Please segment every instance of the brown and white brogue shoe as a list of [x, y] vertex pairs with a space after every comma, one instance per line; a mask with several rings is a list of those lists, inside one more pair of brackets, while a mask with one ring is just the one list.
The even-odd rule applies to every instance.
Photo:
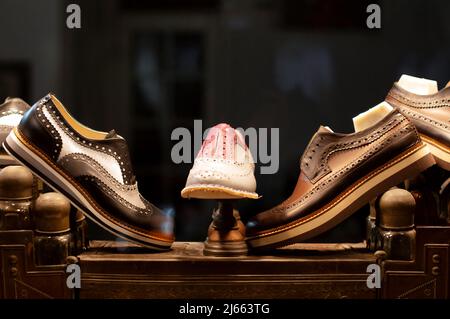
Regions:
[[385, 103], [364, 114], [364, 125], [359, 124], [360, 131], [350, 134], [334, 133], [330, 128], [321, 126], [318, 131], [312, 138], [301, 159], [301, 170], [297, 184], [291, 196], [276, 207], [258, 214], [247, 222], [247, 241], [252, 248], [275, 248], [311, 238], [330, 229], [348, 217], [379, 194], [409, 177], [416, 175], [435, 163], [427, 145], [422, 142], [413, 124], [402, 114]]
[[450, 171], [450, 81], [446, 87], [438, 91], [437, 83], [434, 81], [403, 75], [398, 82], [395, 83], [386, 98], [386, 101], [398, 109], [414, 123], [423, 141], [427, 143], [439, 166]]
[[3, 145], [7, 152], [37, 175], [51, 187], [65, 195], [76, 207], [85, 212], [90, 219], [108, 231], [117, 236], [153, 249], [168, 249], [173, 241], [173, 217], [160, 210], [142, 197], [138, 190], [137, 183], [132, 168], [126, 141], [113, 131], [108, 133], [93, 130], [77, 122], [54, 95], [49, 94], [33, 106], [24, 116], [20, 123], [8, 136]]

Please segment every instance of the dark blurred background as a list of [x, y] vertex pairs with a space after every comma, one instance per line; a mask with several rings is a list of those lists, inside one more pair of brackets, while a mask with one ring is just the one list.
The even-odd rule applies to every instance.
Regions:
[[[176, 232], [178, 240], [204, 240], [214, 202], [181, 199], [179, 195], [192, 164], [173, 164], [170, 155], [172, 146], [171, 133], [175, 127], [185, 127], [193, 131], [194, 118], [203, 120], [203, 130], [222, 121], [237, 127], [280, 128], [280, 168], [276, 175], [261, 175], [255, 170], [261, 199], [239, 203], [243, 218], [279, 203], [292, 193], [299, 171], [299, 160], [305, 146], [320, 124], [329, 125], [336, 131], [352, 132], [352, 117], [382, 101], [393, 83], [404, 73], [437, 80], [442, 87], [450, 78], [450, 0], [419, 1], [415, 0], [370, 1], [346, 0], [150, 0], [69, 1], [55, 0], [1, 0], [0, 5], [0, 98], [19, 96], [32, 103], [52, 90], [78, 120], [95, 129], [107, 131], [114, 128], [128, 140], [141, 194], [158, 206], [176, 213]], [[334, 229], [314, 241], [360, 241], [364, 236], [364, 220], [368, 211], [364, 209]], [[378, 3], [381, 8], [381, 30], [368, 29], [366, 25], [368, 3]], [[66, 24], [66, 8], [72, 2], [81, 7], [81, 29], [67, 29]], [[92, 225], [91, 238], [106, 238], [107, 234]]]

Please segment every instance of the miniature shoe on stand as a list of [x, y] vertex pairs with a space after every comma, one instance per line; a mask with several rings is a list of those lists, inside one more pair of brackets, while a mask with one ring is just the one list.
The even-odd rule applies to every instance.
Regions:
[[77, 122], [54, 95], [49, 94], [33, 106], [24, 116], [20, 123], [8, 136], [3, 145], [5, 150], [50, 186], [64, 195], [91, 220], [117, 236], [153, 249], [169, 249], [173, 241], [173, 217], [166, 214], [143, 198], [138, 191], [137, 184], [131, 165], [126, 141], [112, 130], [110, 133], [95, 131]]
[[[26, 102], [19, 98], [10, 98], [8, 97], [3, 104], [0, 105], [0, 144], [2, 144], [12, 129], [18, 125], [24, 114], [30, 107]], [[4, 147], [0, 147], [0, 166], [3, 167], [4, 166], [18, 164], [11, 156], [7, 155], [3, 148]]]
[[244, 138], [240, 132], [234, 129], [227, 124], [219, 124], [211, 128], [195, 160], [192, 168], [187, 179], [186, 186], [181, 192], [181, 196], [185, 198], [214, 199], [232, 199], [247, 198], [256, 199], [259, 197], [256, 191], [256, 181], [254, 175], [254, 162], [251, 153], [246, 144]]
[[218, 208], [212, 212], [212, 221], [208, 229], [208, 234], [203, 251], [205, 255], [220, 256], [240, 256], [247, 255], [248, 249], [245, 240], [245, 228], [240, 219], [239, 212], [234, 208], [235, 200], [247, 198], [254, 199], [259, 197], [256, 192], [256, 181], [254, 175], [254, 162], [250, 151], [245, 143], [245, 139], [240, 132], [234, 129], [227, 124], [219, 124], [211, 128], [194, 162], [193, 168], [191, 169], [185, 187], [180, 194], [185, 198], [214, 199], [218, 200]]
[[330, 229], [348, 217], [379, 194], [409, 177], [419, 173], [434, 164], [434, 160], [427, 147], [420, 139], [414, 126], [405, 116], [385, 102], [354, 119], [357, 132], [350, 134], [334, 133], [330, 128], [321, 126], [318, 131], [312, 138], [301, 159], [301, 170], [297, 185], [289, 198], [279, 205], [267, 211], [258, 214], [250, 219], [247, 224], [247, 243], [254, 248], [275, 248], [311, 238]]
[[398, 109], [414, 123], [423, 141], [427, 143], [439, 166], [450, 171], [450, 81], [443, 90], [438, 91], [437, 82], [418, 78], [406, 75], [402, 75], [399, 81], [395, 83], [386, 98], [386, 101]]

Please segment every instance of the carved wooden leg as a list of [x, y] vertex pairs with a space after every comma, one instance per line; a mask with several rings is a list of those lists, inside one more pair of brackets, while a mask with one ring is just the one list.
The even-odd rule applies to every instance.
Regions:
[[218, 200], [218, 208], [213, 211], [212, 218], [213, 220], [208, 230], [208, 237], [205, 243], [204, 254], [214, 256], [243, 256], [247, 255], [248, 251], [247, 245], [245, 241], [245, 226], [240, 220], [239, 212], [234, 207], [234, 200]]

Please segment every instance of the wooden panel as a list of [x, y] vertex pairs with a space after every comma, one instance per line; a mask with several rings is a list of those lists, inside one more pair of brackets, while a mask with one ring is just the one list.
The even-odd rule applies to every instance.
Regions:
[[122, 246], [107, 242], [94, 242], [90, 251], [79, 256], [82, 275], [82, 287], [80, 293], [80, 298], [376, 298], [376, 291], [367, 288], [366, 281], [368, 274], [366, 273], [367, 265], [376, 262], [372, 254], [345, 249], [340, 245], [326, 245], [329, 249], [311, 249], [312, 245], [300, 245], [279, 251], [274, 256], [216, 257], [202, 256], [203, 243], [190, 243], [176, 242], [171, 252], [153, 253], [128, 245]]
[[394, 261], [388, 260], [383, 263], [384, 275], [382, 293], [382, 298], [423, 299], [436, 299], [449, 298], [449, 269], [450, 247], [450, 227], [444, 226], [418, 226], [416, 230], [417, 232], [417, 248], [416, 259], [413, 261]]
[[2, 276], [0, 278], [0, 294], [1, 298], [14, 299], [29, 299], [72, 298], [73, 292], [66, 287], [66, 280], [67, 276], [65, 272], [66, 265], [44, 266], [35, 266], [34, 263], [32, 242], [33, 242], [33, 231], [2, 231], [0, 234], [0, 268]]

